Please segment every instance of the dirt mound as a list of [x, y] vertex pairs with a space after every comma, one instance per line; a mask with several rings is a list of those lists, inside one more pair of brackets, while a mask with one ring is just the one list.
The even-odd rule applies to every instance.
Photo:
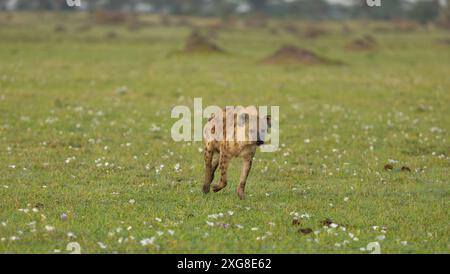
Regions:
[[346, 49], [351, 50], [373, 50], [376, 48], [377, 44], [375, 38], [369, 35], [365, 35], [364, 37], [355, 39], [346, 46]]
[[197, 31], [193, 31], [187, 39], [184, 50], [184, 52], [189, 53], [224, 53], [224, 50], [222, 49], [214, 43]]
[[120, 24], [124, 23], [128, 20], [128, 16], [127, 13], [118, 11], [97, 11], [94, 16], [95, 22], [95, 23], [100, 24]]
[[105, 38], [110, 39], [114, 39], [118, 38], [118, 34], [117, 33], [113, 31], [110, 31], [105, 34]]
[[279, 30], [276, 28], [271, 28], [267, 31], [269, 31], [269, 34], [276, 36], [279, 35]]
[[54, 32], [66, 32], [66, 27], [63, 25], [56, 25], [54, 28]]
[[440, 38], [442, 39], [437, 39], [436, 41], [437, 43], [442, 45], [446, 45], [450, 46], [450, 38]]
[[290, 45], [285, 45], [279, 49], [272, 55], [262, 61], [263, 63], [270, 64], [339, 64], [340, 62], [333, 61], [319, 56], [313, 52], [305, 49], [300, 48]]
[[443, 18], [445, 19], [438, 20], [435, 24], [435, 26], [444, 30], [450, 30], [450, 18]]

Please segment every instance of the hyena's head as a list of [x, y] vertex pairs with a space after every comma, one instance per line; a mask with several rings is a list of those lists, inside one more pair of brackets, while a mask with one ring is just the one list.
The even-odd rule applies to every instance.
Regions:
[[251, 106], [246, 108], [241, 111], [238, 111], [237, 118], [238, 122], [237, 125], [240, 129], [245, 131], [246, 140], [251, 141], [249, 142], [254, 143], [258, 146], [265, 144], [265, 139], [271, 127], [271, 116], [267, 115], [261, 116], [258, 112], [254, 106]]
[[271, 128], [271, 116], [267, 115], [261, 116], [253, 105], [249, 107], [227, 107], [220, 111], [211, 115], [204, 129], [204, 136], [206, 141], [216, 140], [219, 141], [243, 142], [249, 144], [253, 144], [260, 146], [264, 144], [266, 136]]

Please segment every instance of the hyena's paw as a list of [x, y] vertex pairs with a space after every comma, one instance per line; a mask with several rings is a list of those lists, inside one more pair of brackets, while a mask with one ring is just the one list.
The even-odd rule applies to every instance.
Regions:
[[243, 189], [239, 188], [237, 190], [237, 194], [240, 199], [243, 200], [245, 199], [245, 194]]
[[226, 187], [224, 186], [219, 185], [221, 184], [215, 184], [217, 185], [213, 185], [213, 190], [214, 192], [218, 192], [224, 188]]
[[202, 190], [204, 194], [208, 194], [210, 191], [210, 186], [208, 185], [203, 185]]

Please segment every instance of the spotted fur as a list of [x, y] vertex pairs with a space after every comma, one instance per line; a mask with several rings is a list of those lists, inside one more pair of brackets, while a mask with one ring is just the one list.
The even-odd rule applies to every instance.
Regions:
[[[204, 129], [205, 141], [205, 149], [204, 153], [205, 167], [205, 178], [203, 188], [204, 194], [209, 193], [216, 169], [219, 167], [220, 173], [220, 179], [218, 183], [212, 186], [214, 192], [218, 192], [227, 186], [227, 170], [231, 159], [238, 157], [243, 159], [243, 165], [239, 184], [237, 188], [237, 194], [241, 200], [245, 198], [245, 188], [247, 179], [252, 166], [253, 159], [256, 152], [257, 146], [264, 144], [264, 136], [271, 124], [271, 120], [270, 116], [260, 119], [257, 111], [254, 106], [250, 106], [239, 111], [235, 110], [231, 111], [225, 109], [218, 113], [212, 115], [209, 120]], [[249, 126], [251, 121], [256, 121], [257, 128]], [[219, 131], [222, 126], [222, 139], [213, 137], [220, 135]], [[239, 135], [241, 127], [246, 130], [241, 131], [244, 135]]]

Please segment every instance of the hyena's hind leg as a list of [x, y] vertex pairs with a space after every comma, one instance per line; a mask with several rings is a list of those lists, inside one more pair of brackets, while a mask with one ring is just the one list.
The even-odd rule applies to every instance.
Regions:
[[219, 165], [220, 156], [219, 153], [214, 153], [212, 163], [212, 169], [211, 173], [212, 173], [210, 184], [214, 180], [215, 174], [216, 171]]
[[245, 157], [243, 160], [243, 164], [241, 176], [240, 178], [240, 182], [237, 188], [237, 194], [241, 200], [245, 198], [245, 187], [248, 176], [252, 166], [253, 156], [249, 156], [251, 157]]
[[213, 186], [213, 191], [216, 192], [220, 191], [221, 190], [226, 187], [227, 183], [227, 170], [229, 165], [230, 159], [231, 158], [223, 153], [220, 153], [219, 164], [221, 175], [219, 182], [219, 183]]

